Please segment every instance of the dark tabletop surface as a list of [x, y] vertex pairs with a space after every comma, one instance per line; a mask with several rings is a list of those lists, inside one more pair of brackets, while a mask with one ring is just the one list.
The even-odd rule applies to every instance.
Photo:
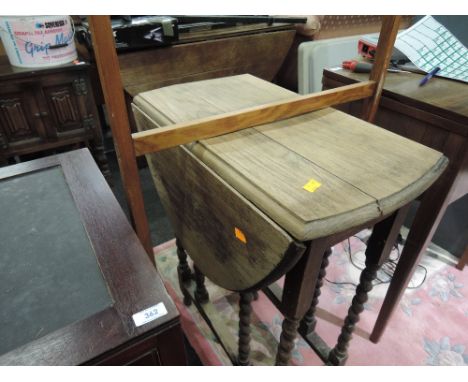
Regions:
[[52, 168], [6, 179], [0, 181], [0, 208], [2, 219], [0, 226], [0, 355], [71, 323], [81, 320], [110, 306], [112, 302], [86, 232], [84, 228], [60, 167]]
[[[388, 73], [385, 82], [384, 89], [398, 96], [403, 96], [421, 102], [425, 103], [439, 109], [445, 110], [463, 117], [468, 117], [468, 84], [463, 82], [442, 78], [433, 78], [424, 86], [418, 86], [423, 76], [422, 74], [410, 73]], [[333, 72], [339, 75], [344, 76], [359, 81], [363, 81], [368, 80], [370, 74], [364, 73], [354, 73], [344, 69]]]

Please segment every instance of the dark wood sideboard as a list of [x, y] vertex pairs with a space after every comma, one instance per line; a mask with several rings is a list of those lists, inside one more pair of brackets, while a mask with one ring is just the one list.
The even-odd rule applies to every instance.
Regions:
[[9, 163], [10, 158], [43, 151], [67, 147], [73, 147], [85, 145], [89, 147], [106, 178], [110, 181], [110, 173], [104, 150], [100, 119], [93, 92], [93, 85], [90, 80], [89, 64], [69, 64], [46, 68], [18, 68], [10, 65], [6, 56], [2, 56], [0, 60], [0, 165]]
[[5, 167], [0, 169], [0, 208], [2, 212], [0, 226], [0, 365], [186, 365], [185, 352], [178, 311], [168, 294], [159, 275], [152, 264], [116, 199], [87, 149], [82, 149]]

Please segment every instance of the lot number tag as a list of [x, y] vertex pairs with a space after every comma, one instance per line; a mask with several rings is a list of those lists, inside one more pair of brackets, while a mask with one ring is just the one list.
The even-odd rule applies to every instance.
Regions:
[[167, 314], [167, 310], [163, 302], [158, 303], [158, 304], [148, 308], [144, 310], [134, 314], [132, 317], [136, 326], [137, 327], [141, 326]]

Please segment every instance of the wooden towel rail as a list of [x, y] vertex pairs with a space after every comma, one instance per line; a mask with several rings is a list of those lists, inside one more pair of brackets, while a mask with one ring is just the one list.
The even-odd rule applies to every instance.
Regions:
[[295, 97], [290, 100], [272, 103], [192, 121], [131, 134], [133, 141], [136, 155], [139, 156], [199, 140], [213, 137], [264, 124], [290, 118], [324, 108], [370, 97], [376, 89], [376, 81], [368, 81], [354, 84], [309, 95]]

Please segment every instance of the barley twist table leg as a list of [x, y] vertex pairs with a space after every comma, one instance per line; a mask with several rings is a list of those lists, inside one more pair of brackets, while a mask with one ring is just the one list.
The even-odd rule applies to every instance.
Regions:
[[359, 315], [364, 309], [364, 304], [368, 298], [368, 292], [372, 290], [373, 285], [372, 282], [376, 277], [378, 268], [378, 264], [370, 264], [362, 271], [359, 284], [356, 290], [356, 293], [352, 301], [352, 304], [348, 311], [348, 314], [346, 318], [336, 345], [331, 351], [327, 363], [329, 365], [344, 365], [348, 357], [347, 350], [356, 324], [359, 320]]
[[191, 298], [189, 293], [186, 288], [185, 284], [191, 280], [193, 276], [192, 277], [192, 272], [188, 264], [187, 259], [187, 255], [180, 242], [179, 239], [176, 239], [177, 254], [179, 262], [177, 269], [179, 284], [179, 286], [184, 297], [183, 301], [186, 306], [191, 306]]
[[285, 317], [283, 321], [282, 328], [282, 332], [280, 338], [280, 342], [278, 348], [276, 359], [276, 365], [280, 366], [284, 366], [288, 365], [291, 357], [291, 353], [295, 346], [294, 342], [296, 338], [297, 334], [297, 330], [299, 325], [299, 319], [293, 319]]
[[250, 327], [251, 319], [251, 311], [252, 313], [251, 303], [254, 297], [253, 293], [248, 292], [246, 293], [240, 293], [239, 308], [239, 331], [238, 354], [238, 365], [242, 366], [246, 366], [250, 365], [250, 345], [251, 337], [250, 335], [251, 331]]
[[205, 277], [201, 271], [194, 265], [195, 278], [196, 284], [195, 297], [199, 303], [205, 303], [209, 301], [209, 295], [207, 290], [205, 286]]

